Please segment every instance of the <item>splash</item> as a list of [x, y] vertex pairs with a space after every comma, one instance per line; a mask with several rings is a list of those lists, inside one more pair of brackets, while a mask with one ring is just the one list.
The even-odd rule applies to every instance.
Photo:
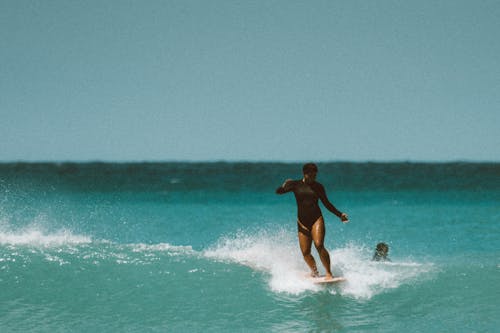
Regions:
[[86, 244], [92, 241], [90, 237], [82, 235], [74, 235], [71, 231], [64, 229], [59, 230], [55, 232], [47, 232], [36, 227], [29, 227], [20, 231], [0, 231], [0, 245], [26, 245], [38, 247], [57, 247], [65, 245], [71, 245]]
[[173, 245], [168, 243], [148, 244], [140, 243], [135, 244], [130, 244], [124, 245], [132, 250], [132, 252], [141, 253], [164, 252], [171, 256], [190, 255], [195, 255], [196, 251], [193, 250], [192, 246]]
[[[413, 262], [399, 262], [383, 263], [370, 261], [371, 251], [366, 247], [351, 244], [341, 248], [331, 250], [332, 268], [334, 275], [346, 277], [348, 281], [331, 287], [326, 287], [313, 284], [306, 278], [308, 271], [297, 244], [296, 235], [283, 230], [273, 232], [267, 231], [259, 231], [252, 233], [240, 232], [233, 236], [227, 236], [220, 239], [215, 246], [203, 252], [204, 257], [213, 259], [241, 264], [261, 272], [266, 276], [269, 288], [274, 292], [297, 295], [306, 292], [315, 292], [327, 289], [332, 293], [360, 299], [367, 299], [405, 284], [414, 282], [433, 269], [433, 265]], [[322, 267], [318, 257], [313, 248], [313, 253], [321, 273]]]
[[241, 232], [232, 237], [224, 237], [214, 247], [203, 252], [206, 257], [218, 260], [238, 263], [262, 272], [267, 276], [270, 289], [276, 292], [284, 292], [292, 294], [299, 294], [307, 290], [318, 290], [319, 287], [309, 282], [305, 277], [307, 274], [307, 269], [303, 261], [294, 235], [284, 230], [278, 230], [273, 232], [267, 231], [258, 231], [251, 235]]
[[0, 231], [0, 263], [17, 263], [23, 265], [30, 265], [36, 256], [45, 261], [61, 265], [76, 264], [82, 267], [86, 265], [97, 266], [113, 264], [121, 265], [142, 266], [156, 264], [166, 257], [183, 258], [196, 256], [197, 252], [193, 250], [191, 246], [177, 246], [166, 243], [152, 244], [135, 243], [127, 244], [121, 244], [106, 240], [92, 240], [89, 236], [76, 235], [66, 230], [61, 230], [50, 234], [36, 229], [12, 233]]
[[66, 245], [75, 245], [92, 243], [92, 239], [88, 236], [75, 234], [71, 231], [65, 228], [60, 228], [56, 230], [52, 228], [46, 227], [51, 225], [51, 220], [46, 214], [40, 213], [36, 216], [33, 219], [28, 225], [20, 227], [11, 222], [7, 215], [0, 209], [0, 245], [26, 246], [41, 247], [58, 247]]
[[419, 279], [428, 278], [430, 273], [435, 269], [433, 263], [421, 263], [410, 261], [376, 262], [370, 260], [372, 252], [366, 247], [353, 244], [350, 244], [345, 247], [334, 250], [332, 255], [334, 263], [343, 276], [347, 278], [348, 283], [342, 286], [341, 294], [363, 299], [368, 299], [376, 295], [399, 287], [402, 285], [416, 283]]

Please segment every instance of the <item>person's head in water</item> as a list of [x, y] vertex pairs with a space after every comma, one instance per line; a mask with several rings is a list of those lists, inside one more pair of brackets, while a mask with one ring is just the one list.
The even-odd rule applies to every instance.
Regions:
[[389, 248], [387, 244], [382, 242], [377, 244], [374, 255], [372, 260], [377, 261], [390, 261], [388, 257], [387, 257], [389, 250]]
[[304, 182], [309, 183], [315, 182], [318, 169], [315, 163], [307, 163], [302, 167], [304, 178]]

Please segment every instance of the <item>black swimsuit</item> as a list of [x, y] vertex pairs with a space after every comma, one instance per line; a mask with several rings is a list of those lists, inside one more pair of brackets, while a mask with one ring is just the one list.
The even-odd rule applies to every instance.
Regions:
[[335, 208], [329, 201], [326, 195], [324, 187], [320, 183], [316, 182], [309, 184], [307, 184], [301, 180], [288, 181], [284, 186], [280, 187], [276, 190], [277, 195], [293, 191], [296, 199], [298, 211], [298, 220], [300, 223], [298, 226], [300, 232], [305, 232], [300, 224], [307, 228], [306, 230], [309, 234], [313, 224], [323, 215], [318, 204], [318, 199], [320, 199], [327, 209], [336, 215], [340, 217], [342, 213]]

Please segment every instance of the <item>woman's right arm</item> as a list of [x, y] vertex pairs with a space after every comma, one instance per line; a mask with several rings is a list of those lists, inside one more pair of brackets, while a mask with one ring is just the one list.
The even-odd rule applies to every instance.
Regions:
[[288, 192], [292, 190], [293, 188], [293, 182], [291, 179], [287, 179], [281, 186], [276, 189], [275, 193], [278, 194], [283, 194]]

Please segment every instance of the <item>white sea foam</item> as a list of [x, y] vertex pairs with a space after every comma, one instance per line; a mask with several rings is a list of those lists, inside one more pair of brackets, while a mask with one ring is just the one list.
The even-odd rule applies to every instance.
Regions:
[[89, 243], [92, 241], [90, 237], [82, 235], [74, 235], [71, 231], [63, 229], [53, 232], [47, 232], [34, 227], [30, 227], [19, 231], [0, 231], [0, 245], [21, 245], [40, 246], [47, 247], [67, 245], [84, 244]]
[[65, 228], [55, 229], [57, 230], [50, 229], [44, 226], [50, 222], [45, 215], [38, 215], [31, 225], [21, 228], [13, 227], [6, 218], [0, 219], [0, 246], [10, 246], [31, 248], [35, 251], [41, 250], [45, 257], [49, 261], [58, 261], [62, 264], [69, 263], [59, 258], [58, 254], [62, 253], [72, 255], [66, 258], [81, 258], [85, 260], [91, 260], [95, 263], [105, 260], [114, 260], [118, 263], [123, 264], [129, 263], [138, 264], [148, 264], [157, 260], [158, 255], [179, 256], [197, 254], [190, 246], [177, 246], [166, 243], [150, 244], [138, 243], [122, 244], [103, 239], [93, 239], [89, 236], [77, 234]]
[[226, 237], [221, 239], [215, 247], [204, 252], [204, 256], [215, 259], [239, 263], [268, 274], [269, 282], [269, 286], [273, 291], [280, 292], [285, 292], [293, 294], [298, 294], [307, 290], [317, 290], [319, 287], [311, 283], [304, 278], [307, 271], [298, 247], [297, 242], [293, 235], [283, 230], [279, 230], [275, 232], [261, 231], [251, 235], [247, 235], [243, 232], [239, 233], [233, 237]]
[[191, 246], [178, 246], [167, 243], [149, 244], [140, 243], [136, 244], [130, 244], [127, 246], [131, 247], [132, 251], [135, 252], [147, 253], [150, 252], [166, 252], [171, 255], [188, 255], [196, 253]]
[[[236, 235], [222, 238], [213, 248], [204, 251], [204, 256], [218, 260], [233, 262], [250, 267], [266, 274], [269, 287], [272, 291], [293, 294], [300, 294], [307, 291], [325, 290], [325, 287], [314, 284], [304, 277], [308, 274], [308, 268], [304, 262], [298, 246], [296, 235], [282, 230], [274, 232], [264, 231], [249, 234], [241, 232]], [[400, 263], [396, 262], [384, 263], [370, 261], [371, 251], [362, 246], [349, 245], [341, 248], [330, 250], [333, 274], [347, 277], [347, 281], [336, 285], [332, 288], [328, 287], [331, 292], [356, 298], [365, 299], [405, 284], [414, 282], [425, 274], [432, 270], [432, 264], [409, 262]], [[318, 268], [322, 271], [321, 263], [313, 246], [312, 252], [317, 262]]]
[[2, 212], [0, 212], [0, 245], [16, 245], [42, 247], [56, 247], [66, 245], [74, 245], [91, 243], [92, 239], [88, 236], [75, 234], [71, 231], [65, 228], [61, 228], [54, 230], [47, 227], [50, 223], [50, 218], [45, 214], [41, 213], [34, 217], [33, 221], [29, 225], [22, 227], [13, 226], [10, 222], [10, 219]]
[[434, 268], [433, 264], [429, 263], [407, 262], [401, 262], [397, 261], [389, 262], [375, 262], [370, 260], [371, 253], [366, 247], [351, 245], [333, 251], [332, 255], [334, 263], [348, 282], [342, 286], [342, 294], [352, 296], [356, 298], [370, 298], [375, 295], [398, 287], [404, 284], [415, 283], [418, 279], [425, 278]]

